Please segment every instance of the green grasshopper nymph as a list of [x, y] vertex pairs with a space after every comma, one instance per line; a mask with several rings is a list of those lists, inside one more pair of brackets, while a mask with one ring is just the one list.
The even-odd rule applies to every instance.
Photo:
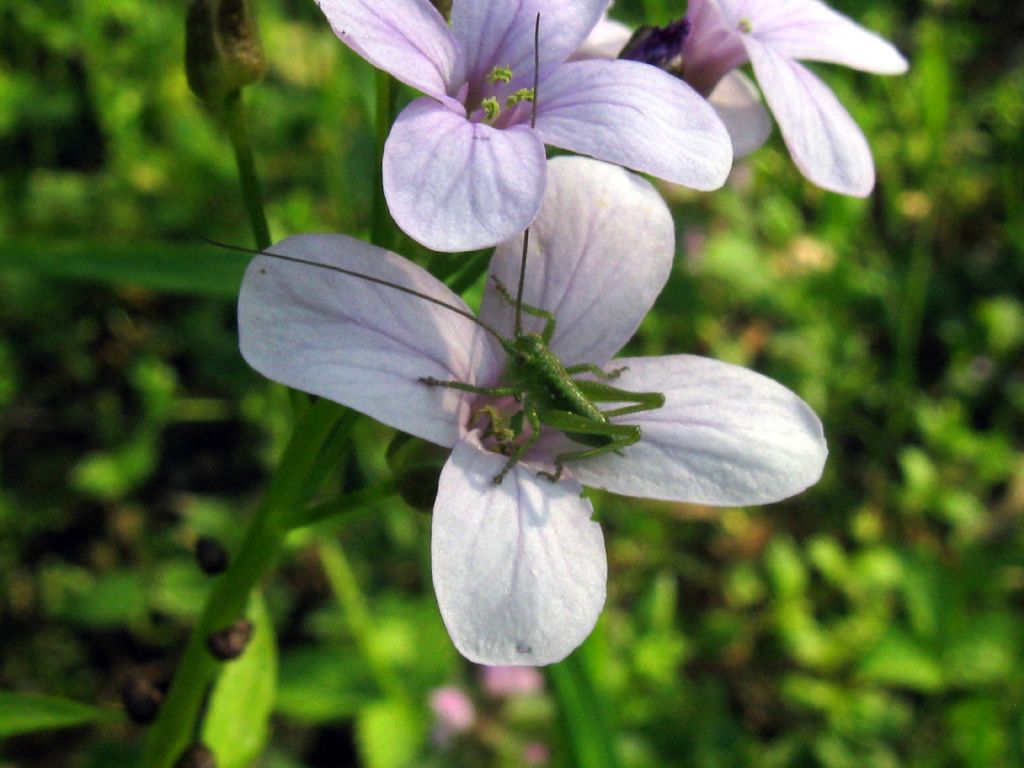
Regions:
[[[496, 335], [508, 357], [504, 383], [497, 387], [479, 387], [427, 377], [420, 379], [425, 383], [493, 397], [512, 396], [520, 407], [508, 418], [493, 406], [483, 406], [476, 411], [491, 418], [485, 434], [493, 436], [501, 450], [508, 458], [503, 468], [492, 480], [498, 485], [541, 436], [542, 426], [549, 426], [562, 432], [573, 441], [589, 447], [585, 449], [559, 453], [554, 458], [555, 471], [538, 473], [555, 483], [560, 478], [565, 462], [583, 460], [611, 452], [617, 452], [641, 440], [641, 428], [636, 425], [610, 423], [609, 417], [657, 409], [664, 405], [664, 395], [656, 392], [632, 392], [614, 387], [604, 382], [617, 378], [626, 368], [617, 368], [607, 373], [594, 364], [586, 363], [566, 367], [548, 346], [556, 328], [556, 318], [551, 312], [522, 303], [521, 296], [513, 299], [500, 280], [493, 279], [499, 297], [515, 306], [517, 327], [513, 338]], [[520, 318], [523, 312], [545, 320], [542, 333], [523, 332]], [[600, 410], [598, 403], [634, 403], [607, 411]], [[572, 378], [588, 372], [603, 381]], [[524, 267], [529, 238], [524, 236]], [[531, 430], [524, 436], [524, 420]]]

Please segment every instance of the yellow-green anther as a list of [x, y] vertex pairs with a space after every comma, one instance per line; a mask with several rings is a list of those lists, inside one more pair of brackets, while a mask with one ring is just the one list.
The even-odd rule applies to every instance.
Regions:
[[507, 105], [510, 107], [514, 106], [522, 102], [533, 102], [535, 95], [533, 88], [521, 88], [512, 93], [507, 99]]
[[261, 79], [266, 66], [257, 25], [248, 0], [192, 0], [187, 11], [185, 51], [186, 74], [190, 88], [201, 100], [215, 106], [245, 86]]
[[446, 20], [450, 21], [451, 16], [452, 0], [431, 0], [432, 3]]
[[750, 20], [746, 18], [743, 18], [738, 22], [737, 27], [739, 31], [745, 34], [750, 34], [753, 28], [752, 24]]
[[509, 66], [494, 66], [494, 69], [488, 74], [487, 79], [495, 83], [507, 83], [511, 81], [512, 77], [512, 71]]
[[493, 123], [500, 113], [501, 108], [495, 96], [484, 98], [481, 102], [481, 106], [484, 110], [487, 122]]

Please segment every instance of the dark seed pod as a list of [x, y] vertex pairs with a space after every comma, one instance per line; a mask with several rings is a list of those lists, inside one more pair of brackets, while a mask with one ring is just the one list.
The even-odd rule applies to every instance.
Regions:
[[216, 758], [211, 750], [201, 743], [195, 743], [186, 748], [186, 749], [175, 763], [173, 768], [217, 768]]
[[139, 675], [131, 675], [123, 680], [120, 686], [120, 694], [126, 713], [133, 722], [143, 725], [151, 723], [157, 716], [164, 694], [147, 679]]
[[226, 570], [229, 562], [227, 550], [217, 539], [207, 536], [202, 536], [197, 539], [195, 547], [196, 560], [203, 572], [209, 575], [216, 575]]
[[238, 658], [244, 651], [252, 635], [254, 627], [252, 622], [246, 619], [241, 619], [231, 626], [213, 633], [207, 637], [207, 648], [215, 658], [226, 661]]
[[256, 23], [249, 0], [191, 0], [186, 21], [186, 74], [190, 88], [204, 102], [216, 106], [245, 86], [262, 79], [266, 64]]

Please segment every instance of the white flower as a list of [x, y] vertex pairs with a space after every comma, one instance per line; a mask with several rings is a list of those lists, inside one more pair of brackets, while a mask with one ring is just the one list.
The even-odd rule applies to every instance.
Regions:
[[[246, 361], [269, 378], [350, 406], [403, 431], [454, 449], [442, 471], [432, 517], [432, 563], [434, 586], [443, 618], [456, 647], [470, 660], [486, 664], [545, 664], [561, 660], [588, 636], [605, 601], [606, 564], [603, 537], [581, 483], [628, 495], [720, 505], [767, 503], [795, 494], [818, 480], [827, 452], [819, 420], [804, 402], [780, 384], [736, 366], [687, 355], [611, 359], [637, 328], [670, 274], [674, 247], [672, 219], [663, 201], [647, 182], [615, 166], [588, 159], [563, 157], [551, 161], [545, 201], [532, 227], [524, 302], [553, 312], [559, 322], [549, 346], [567, 366], [590, 362], [607, 369], [628, 367], [613, 384], [626, 390], [665, 393], [662, 408], [610, 419], [642, 428], [642, 439], [620, 452], [568, 463], [557, 484], [537, 474], [551, 469], [555, 455], [576, 444], [548, 426], [532, 449], [495, 485], [507, 459], [473, 426], [483, 404], [515, 411], [516, 402], [423, 383], [424, 376], [489, 388], [501, 384], [508, 356], [501, 343], [465, 316], [399, 291], [326, 270], [263, 256], [254, 259], [244, 279], [239, 306], [241, 348]], [[341, 235], [302, 235], [280, 242], [271, 251], [366, 273], [409, 287], [469, 312], [462, 300], [424, 270], [397, 255]], [[503, 334], [513, 334], [512, 309], [489, 284], [479, 318]], [[491, 262], [491, 275], [509, 286], [517, 283], [521, 239], [499, 246]], [[523, 330], [537, 332], [543, 321], [526, 315]]]

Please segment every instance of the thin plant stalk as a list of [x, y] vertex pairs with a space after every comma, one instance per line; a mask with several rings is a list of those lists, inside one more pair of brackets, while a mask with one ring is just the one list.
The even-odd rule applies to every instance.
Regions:
[[191, 740], [207, 687], [221, 665], [207, 651], [206, 638], [212, 633], [231, 625], [243, 612], [252, 589], [274, 565], [283, 547], [285, 536], [293, 526], [293, 518], [305, 505], [318, 484], [312, 473], [325, 465], [321, 456], [322, 450], [342, 423], [346, 411], [328, 401], [321, 401], [310, 407], [298, 422], [262, 504], [253, 517], [239, 550], [234, 554], [230, 567], [220, 579], [209, 596], [189, 639], [169, 690], [150, 732], [142, 763], [145, 768], [170, 768]]

